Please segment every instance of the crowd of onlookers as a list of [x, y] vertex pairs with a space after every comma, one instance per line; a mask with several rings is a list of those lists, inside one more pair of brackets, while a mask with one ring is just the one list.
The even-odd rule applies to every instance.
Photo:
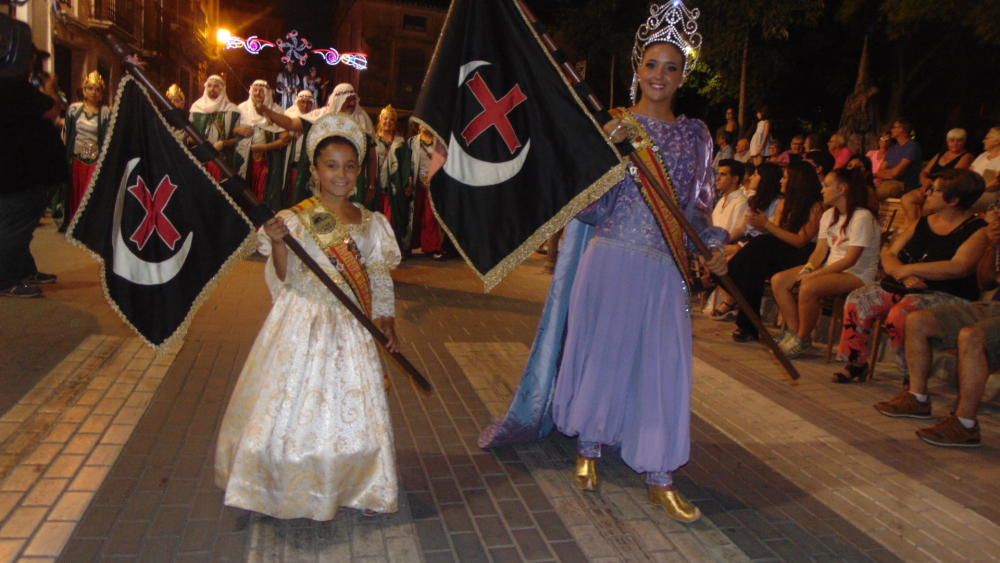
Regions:
[[[717, 130], [715, 161], [717, 196], [712, 221], [729, 232], [729, 275], [751, 306], [758, 311], [768, 291], [777, 305], [782, 331], [778, 345], [787, 356], [796, 357], [810, 351], [814, 331], [824, 308], [843, 307], [837, 358], [844, 364], [833, 376], [833, 383], [863, 382], [868, 377], [876, 332], [887, 334], [905, 377], [900, 395], [874, 405], [880, 413], [894, 417], [931, 419], [931, 402], [927, 388], [933, 350], [958, 349], [959, 402], [953, 413], [917, 434], [923, 441], [940, 446], [979, 446], [980, 436], [976, 413], [991, 372], [1000, 369], [1000, 293], [994, 291], [1000, 280], [1000, 177], [1000, 126], [991, 128], [983, 140], [984, 151], [977, 156], [967, 150], [968, 133], [961, 129], [948, 130], [945, 150], [926, 158], [908, 120], [898, 118], [879, 139], [878, 147], [863, 154], [850, 150], [842, 134], [832, 134], [824, 147], [818, 134], [792, 135], [785, 151], [774, 136], [766, 108], [757, 113], [757, 124], [749, 138], [740, 137], [733, 110], [726, 111], [726, 123]], [[732, 337], [738, 343], [758, 340], [758, 329], [720, 286], [709, 292], [704, 311], [718, 321], [736, 321]], [[706, 276], [705, 285], [716, 285]]]

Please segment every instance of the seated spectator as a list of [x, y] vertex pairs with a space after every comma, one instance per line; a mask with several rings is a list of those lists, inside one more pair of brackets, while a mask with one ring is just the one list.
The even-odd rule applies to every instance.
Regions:
[[882, 180], [878, 177], [879, 171], [883, 168], [888, 150], [894, 142], [890, 132], [886, 131], [878, 138], [878, 148], [868, 151], [865, 156], [871, 161], [871, 173], [873, 176], [875, 185], [880, 184]]
[[[782, 197], [782, 181], [783, 177], [781, 168], [768, 162], [754, 168], [749, 178], [746, 191], [747, 193], [749, 210], [759, 213], [769, 220], [775, 216], [779, 202]], [[760, 235], [761, 231], [748, 223], [748, 214], [743, 214], [741, 227], [744, 231], [744, 238], [750, 238]]]
[[823, 149], [820, 135], [816, 133], [812, 133], [805, 136], [804, 148], [804, 152], [818, 151]]
[[878, 198], [882, 200], [892, 197], [898, 197], [908, 191], [919, 187], [919, 174], [922, 163], [922, 154], [920, 146], [916, 141], [911, 139], [912, 127], [908, 121], [900, 119], [893, 123], [891, 132], [896, 144], [890, 147], [886, 154], [885, 164], [875, 176], [883, 181], [878, 185]]
[[749, 142], [746, 138], [741, 138], [736, 142], [735, 153], [733, 158], [738, 161], [745, 164], [750, 161]]
[[989, 130], [983, 141], [984, 151], [971, 164], [970, 169], [982, 176], [986, 184], [986, 192], [973, 207], [974, 211], [979, 212], [985, 210], [998, 200], [1000, 196], [1000, 126], [995, 126]]
[[[938, 307], [911, 313], [906, 320], [905, 354], [909, 368], [910, 386], [894, 398], [875, 405], [876, 410], [887, 416], [926, 419], [932, 418], [931, 402], [927, 387], [932, 357], [932, 348], [958, 348], [959, 398], [954, 411], [933, 426], [917, 430], [917, 437], [929, 444], [945, 447], [978, 447], [981, 443], [980, 429], [976, 416], [990, 372], [1000, 368], [1000, 292], [996, 292], [992, 300]], [[1000, 265], [997, 260], [1000, 242], [1000, 212], [993, 211], [988, 214], [989, 223], [987, 235], [993, 245], [980, 261], [980, 274], [990, 283], [984, 287], [995, 287], [1000, 281]]]
[[862, 174], [868, 191], [868, 202], [866, 206], [870, 209], [878, 209], [879, 205], [876, 188], [874, 181], [874, 177], [871, 171], [871, 162], [867, 156], [857, 155], [853, 155], [845, 167], [848, 170], [855, 170]]
[[806, 153], [804, 160], [814, 167], [819, 181], [822, 182], [826, 175], [834, 169], [835, 162], [833, 156], [826, 151], [818, 150], [813, 150]]
[[926, 197], [925, 191], [932, 185], [934, 177], [942, 171], [952, 169], [968, 169], [973, 159], [972, 154], [965, 150], [966, 134], [965, 129], [952, 129], [947, 134], [946, 138], [948, 149], [935, 155], [924, 167], [921, 172], [921, 189], [908, 192], [901, 197], [901, 205], [908, 224], [917, 221], [923, 211], [922, 203]]
[[[729, 265], [730, 276], [754, 310], [759, 310], [766, 282], [773, 274], [806, 259], [812, 251], [822, 212], [820, 183], [812, 166], [804, 162], [792, 162], [784, 171], [780, 185], [784, 195], [777, 206], [774, 220], [754, 209], [754, 202], [750, 204], [751, 209], [748, 213], [748, 223], [764, 234], [750, 239], [733, 257]], [[755, 341], [759, 336], [749, 318], [741, 310], [736, 318], [737, 328], [732, 336], [736, 342]], [[734, 309], [733, 302], [727, 301], [720, 313], [724, 314]], [[761, 168], [776, 167], [766, 164]]]
[[787, 166], [792, 162], [801, 160], [805, 154], [804, 145], [804, 136], [800, 134], [796, 134], [790, 141], [790, 147], [778, 156], [776, 162], [783, 167]]
[[720, 130], [716, 140], [718, 145], [713, 161], [713, 168], [718, 175], [720, 162], [727, 159], [732, 159], [734, 154], [734, 148], [728, 143], [728, 137], [725, 132]]
[[844, 369], [834, 375], [834, 383], [848, 383], [856, 379], [864, 382], [871, 352], [870, 333], [875, 320], [883, 320], [902, 371], [907, 373], [903, 353], [905, 318], [912, 311], [947, 304], [957, 304], [976, 299], [978, 291], [975, 274], [976, 266], [988, 245], [984, 221], [974, 216], [969, 208], [983, 193], [983, 181], [971, 171], [947, 170], [936, 179], [923, 205], [927, 214], [908, 226], [882, 253], [882, 265], [887, 277], [881, 284], [869, 284], [850, 293], [844, 306], [844, 319], [838, 352], [839, 359], [846, 361]]
[[[860, 175], [846, 170], [834, 170], [825, 177], [822, 192], [824, 205], [831, 207], [823, 213], [820, 223], [817, 245], [805, 264], [781, 272], [772, 277], [771, 288], [788, 329], [779, 346], [788, 356], [795, 357], [808, 350], [811, 345], [811, 334], [819, 317], [821, 298], [844, 294], [873, 281], [877, 273], [880, 236], [876, 218], [865, 206], [867, 199], [866, 188]], [[797, 285], [798, 296], [792, 292]]]
[[748, 198], [741, 188], [744, 172], [743, 164], [732, 159], [724, 159], [719, 164], [716, 177], [717, 191], [719, 197], [712, 214], [713, 225], [725, 229], [729, 234], [729, 241], [737, 241], [742, 238], [746, 229], [745, 215], [748, 208]]
[[834, 169], [845, 168], [852, 155], [851, 151], [846, 145], [846, 141], [842, 134], [836, 133], [829, 138], [827, 146], [831, 155], [834, 159]]
[[780, 156], [783, 151], [783, 146], [780, 140], [776, 138], [772, 138], [772, 155], [768, 157], [761, 157], [761, 162], [769, 162], [777, 164], [780, 166]]

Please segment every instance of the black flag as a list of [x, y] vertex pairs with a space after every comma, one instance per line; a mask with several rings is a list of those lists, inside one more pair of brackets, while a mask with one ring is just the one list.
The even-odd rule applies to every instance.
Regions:
[[489, 289], [577, 213], [624, 177], [622, 159], [542, 44], [516, 0], [454, 0], [452, 4], [413, 115], [433, 130], [448, 153], [444, 165], [433, 177], [431, 191], [435, 212], [468, 262], [480, 275]]
[[253, 230], [251, 223], [171, 130], [141, 85], [128, 75], [122, 79], [112, 113], [110, 135], [103, 148], [94, 177], [70, 229], [69, 238], [88, 248], [103, 265], [102, 280], [113, 308], [149, 343], [158, 346], [174, 336], [182, 336], [186, 325], [210, 287], [234, 259]]

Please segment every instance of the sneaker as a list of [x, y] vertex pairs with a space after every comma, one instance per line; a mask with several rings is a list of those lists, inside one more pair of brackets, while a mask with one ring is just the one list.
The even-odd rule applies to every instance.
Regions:
[[981, 446], [980, 428], [978, 422], [970, 429], [966, 428], [956, 416], [948, 416], [933, 426], [921, 429], [916, 431], [917, 437], [928, 444], [943, 447], [965, 447], [969, 448]]
[[795, 334], [791, 334], [786, 338], [785, 338], [779, 346], [783, 353], [790, 358], [798, 357], [799, 356], [811, 349], [812, 343], [810, 339], [802, 339]]
[[52, 284], [57, 282], [57, 275], [41, 272], [37, 272], [22, 279], [22, 283], [33, 285]]
[[878, 412], [886, 416], [900, 418], [931, 419], [932, 417], [931, 402], [929, 398], [924, 402], [919, 401], [913, 394], [905, 390], [888, 401], [877, 402], [874, 407]]
[[33, 298], [41, 296], [42, 292], [38, 287], [24, 283], [19, 283], [8, 287], [0, 291], [0, 296], [6, 297], [23, 298]]

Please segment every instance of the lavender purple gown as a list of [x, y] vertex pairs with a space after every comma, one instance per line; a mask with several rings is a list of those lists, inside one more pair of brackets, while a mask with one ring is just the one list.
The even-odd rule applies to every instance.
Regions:
[[[691, 333], [688, 290], [657, 224], [633, 180], [628, 177], [583, 212], [569, 225], [543, 315], [522, 381], [506, 416], [483, 432], [479, 445], [487, 447], [537, 440], [554, 428], [585, 441], [620, 446], [623, 461], [638, 472], [671, 472], [688, 461], [690, 443]], [[709, 246], [720, 246], [727, 238], [724, 230], [710, 227], [713, 177], [711, 136], [702, 121], [680, 117], [673, 123], [637, 116], [658, 147], [678, 193], [683, 210]]]

